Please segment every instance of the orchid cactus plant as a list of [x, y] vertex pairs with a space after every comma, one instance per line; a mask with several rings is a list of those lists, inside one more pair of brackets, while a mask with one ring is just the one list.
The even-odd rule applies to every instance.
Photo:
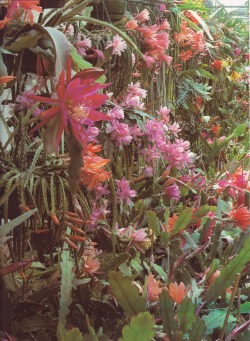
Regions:
[[249, 147], [247, 119], [248, 59], [246, 44], [248, 34], [246, 25], [223, 11], [221, 16], [216, 15], [199, 0], [145, 2], [145, 9], [131, 12], [129, 4], [122, 20], [115, 23], [98, 19], [93, 15], [93, 1], [70, 0], [61, 8], [44, 9], [39, 1], [13, 1], [0, 2], [0, 62], [0, 86], [3, 108], [0, 118], [6, 138], [1, 140], [0, 150], [1, 174], [0, 281], [2, 301], [0, 308], [6, 312], [0, 323], [0, 338], [11, 340], [122, 340], [126, 341], [177, 340], [249, 340], [249, 269], [250, 256], [249, 222], [250, 218]]

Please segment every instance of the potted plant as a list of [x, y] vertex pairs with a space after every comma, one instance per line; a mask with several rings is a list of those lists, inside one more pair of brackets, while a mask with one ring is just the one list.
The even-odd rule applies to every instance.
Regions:
[[127, 7], [127, 1], [123, 0], [102, 0], [98, 4], [94, 6], [92, 14], [93, 17], [104, 21], [110, 21], [108, 20], [115, 21], [113, 22], [118, 21], [122, 19], [126, 11]]

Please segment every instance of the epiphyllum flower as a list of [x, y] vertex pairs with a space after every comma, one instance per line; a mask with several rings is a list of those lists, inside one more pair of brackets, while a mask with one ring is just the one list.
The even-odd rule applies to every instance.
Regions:
[[14, 20], [19, 18], [21, 14], [21, 9], [25, 10], [24, 11], [24, 20], [28, 22], [32, 25], [34, 23], [32, 10], [33, 11], [40, 13], [44, 12], [43, 11], [41, 7], [37, 5], [39, 5], [39, 1], [37, 0], [25, 0], [27, 1], [18, 0], [20, 1], [14, 0], [9, 7], [6, 16], [4, 20], [0, 21], [0, 29], [2, 29], [9, 21], [14, 19]]
[[160, 281], [154, 279], [154, 275], [150, 274], [149, 274], [147, 278], [147, 301], [150, 302], [157, 301], [159, 298], [159, 294], [162, 292], [162, 288], [159, 287]]
[[246, 206], [240, 206], [240, 207], [236, 209], [231, 211], [230, 214], [231, 217], [240, 228], [241, 230], [245, 232], [249, 227], [250, 225], [250, 212], [247, 208]]
[[108, 171], [104, 171], [103, 167], [107, 165], [108, 164], [110, 160], [109, 159], [105, 159], [96, 155], [91, 153], [91, 154], [83, 156], [84, 161], [84, 165], [81, 169], [81, 181], [83, 185], [88, 185], [87, 189], [90, 190], [91, 188], [95, 188], [99, 186], [101, 181], [102, 182], [107, 180], [110, 178], [110, 174]]
[[[96, 121], [111, 119], [106, 115], [96, 110], [95, 109], [106, 103], [107, 96], [103, 94], [96, 94], [97, 91], [108, 86], [93, 82], [105, 73], [103, 70], [96, 68], [92, 68], [81, 71], [72, 78], [70, 80], [71, 65], [69, 60], [68, 64], [67, 79], [65, 84], [65, 74], [62, 70], [56, 89], [57, 99], [32, 95], [27, 95], [28, 98], [52, 105], [52, 107], [44, 111], [37, 116], [42, 121], [30, 131], [32, 133], [41, 127], [47, 124], [48, 132], [46, 137], [53, 138], [52, 136], [48, 136], [48, 134], [55, 134], [56, 130], [55, 143], [55, 149], [57, 149], [64, 129], [67, 130], [68, 124], [70, 124], [73, 133], [78, 141], [82, 142], [85, 135], [83, 127], [83, 124], [91, 124]], [[50, 133], [52, 129], [54, 133]]]
[[178, 303], [178, 304], [182, 303], [182, 302], [186, 295], [189, 290], [189, 287], [186, 288], [183, 282], [181, 282], [178, 286], [177, 282], [175, 282], [170, 284], [169, 283], [169, 288], [167, 289], [170, 297], [176, 302], [174, 303]]

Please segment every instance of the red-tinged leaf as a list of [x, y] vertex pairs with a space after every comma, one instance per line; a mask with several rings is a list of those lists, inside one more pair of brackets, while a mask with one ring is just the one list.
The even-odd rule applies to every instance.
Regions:
[[85, 234], [85, 232], [79, 228], [69, 223], [68, 224], [69, 228], [73, 231], [77, 233], [84, 234]]
[[74, 249], [78, 250], [78, 247], [66, 237], [65, 236], [64, 240], [68, 245]]
[[10, 264], [1, 268], [0, 271], [0, 276], [4, 276], [17, 271], [21, 269], [25, 266], [33, 262], [31, 261], [22, 261], [18, 262], [15, 263], [11, 264]]
[[66, 217], [66, 221], [67, 221], [78, 224], [84, 224], [86, 221], [73, 217]]
[[71, 80], [73, 80], [77, 78], [79, 78], [83, 81], [84, 80], [90, 79], [93, 80], [93, 81], [98, 79], [105, 74], [105, 71], [103, 69], [99, 68], [90, 68], [88, 69], [82, 70], [77, 73], [73, 76]]

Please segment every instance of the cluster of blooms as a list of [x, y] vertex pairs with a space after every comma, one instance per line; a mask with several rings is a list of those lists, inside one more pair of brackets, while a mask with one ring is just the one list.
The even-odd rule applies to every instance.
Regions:
[[140, 14], [135, 15], [133, 19], [128, 21], [126, 25], [126, 29], [139, 33], [140, 38], [141, 42], [141, 46], [147, 66], [150, 67], [153, 65], [156, 65], [162, 62], [166, 62], [169, 66], [173, 58], [165, 53], [168, 48], [169, 46], [169, 34], [170, 26], [167, 20], [164, 20], [161, 24], [147, 25], [146, 23], [150, 17], [149, 11], [145, 8]]
[[108, 164], [110, 160], [109, 159], [105, 159], [95, 154], [96, 152], [100, 152], [103, 148], [99, 145], [93, 146], [95, 145], [88, 145], [84, 153], [83, 157], [84, 161], [84, 165], [81, 169], [81, 181], [83, 185], [88, 185], [87, 189], [89, 190], [93, 188], [97, 188], [100, 184], [100, 182], [107, 181], [110, 177], [110, 175], [108, 171], [104, 171], [104, 167]]
[[138, 224], [134, 224], [134, 226], [130, 226], [125, 228], [120, 228], [119, 230], [118, 224], [116, 224], [116, 228], [117, 234], [122, 240], [127, 241], [130, 243], [127, 245], [132, 245], [140, 251], [143, 252], [143, 247], [149, 248], [150, 244], [150, 240], [146, 232], [146, 228], [136, 229]]
[[169, 114], [170, 110], [166, 107], [161, 107], [158, 113], [159, 115], [158, 121], [156, 118], [147, 122], [145, 126], [145, 132], [151, 145], [148, 146], [143, 152], [147, 157], [147, 161], [148, 163], [152, 162], [153, 166], [157, 159], [161, 156], [169, 163], [168, 169], [174, 168], [181, 169], [192, 164], [194, 158], [194, 154], [189, 150], [190, 144], [188, 141], [184, 141], [178, 138], [178, 134], [181, 130], [178, 123], [171, 124], [169, 121]]
[[41, 13], [43, 12], [42, 7], [38, 6], [40, 1], [38, 0], [31, 0], [27, 1], [19, 0], [13, 0], [8, 8], [6, 15], [4, 19], [0, 21], [0, 29], [3, 29], [7, 23], [11, 21], [18, 20], [21, 16], [24, 21], [29, 23], [32, 25], [34, 22], [34, 17], [32, 11], [39, 12], [37, 13]]
[[193, 30], [188, 26], [188, 22], [185, 21], [184, 20], [180, 26], [181, 32], [179, 33], [175, 33], [174, 35], [174, 39], [176, 43], [183, 47], [188, 47], [188, 49], [183, 51], [179, 54], [179, 58], [180, 60], [185, 62], [189, 60], [194, 56], [199, 53], [199, 56], [205, 56], [206, 54], [207, 49], [204, 37], [204, 33], [203, 30], [197, 31], [197, 32]]

